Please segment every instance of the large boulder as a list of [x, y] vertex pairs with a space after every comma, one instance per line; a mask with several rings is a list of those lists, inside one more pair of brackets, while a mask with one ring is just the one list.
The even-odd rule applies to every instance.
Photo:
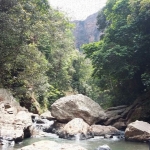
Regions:
[[131, 141], [138, 141], [142, 142], [145, 141], [149, 141], [150, 139], [150, 124], [146, 122], [140, 121], [137, 120], [137, 121], [130, 123], [127, 127], [125, 131], [125, 139]]
[[114, 127], [110, 126], [95, 125], [92, 125], [91, 127], [92, 133], [93, 131], [94, 136], [99, 136], [112, 135], [112, 136], [115, 135], [119, 135], [120, 133], [120, 131]]
[[12, 138], [15, 142], [19, 142], [23, 140], [25, 137], [29, 137], [31, 136], [30, 127], [32, 124], [32, 122], [30, 114], [24, 111], [19, 112], [16, 114], [11, 114], [7, 113], [7, 111], [3, 112], [1, 112], [0, 121], [0, 135], [3, 139], [7, 139]]
[[90, 138], [94, 137], [92, 131], [91, 133], [91, 129], [89, 125], [82, 120], [84, 119], [79, 118], [75, 118], [65, 125], [62, 131], [62, 132], [59, 133], [59, 136], [60, 138], [71, 139], [81, 140]]
[[86, 149], [80, 146], [71, 144], [61, 144], [63, 143], [59, 144], [53, 141], [44, 140], [46, 141], [42, 141], [36, 142], [28, 146], [23, 147], [23, 148], [17, 150], [86, 150]]
[[52, 104], [51, 109], [52, 116], [54, 116], [58, 121], [63, 122], [68, 122], [73, 119], [76, 118], [81, 118], [90, 125], [91, 125], [102, 120], [104, 120], [106, 119], [106, 115], [104, 111], [100, 106], [100, 105], [92, 100], [88, 97], [81, 94], [76, 94], [78, 95], [72, 95], [61, 98], [57, 100], [57, 101]]

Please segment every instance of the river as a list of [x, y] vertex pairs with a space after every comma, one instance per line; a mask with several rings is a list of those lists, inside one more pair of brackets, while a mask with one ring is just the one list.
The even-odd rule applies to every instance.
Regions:
[[87, 149], [88, 150], [93, 150], [99, 146], [101, 145], [108, 144], [111, 149], [112, 150], [149, 150], [148, 144], [146, 143], [129, 142], [125, 141], [124, 139], [120, 140], [115, 137], [112, 139], [104, 139], [101, 137], [96, 137], [91, 139], [85, 140], [79, 141], [81, 140], [74, 140], [76, 141], [71, 140], [67, 140], [58, 138], [57, 136], [53, 134], [49, 134], [49, 136], [47, 137], [33, 138], [25, 139], [22, 143], [14, 145], [16, 146], [14, 147], [8, 147], [10, 148], [1, 147], [0, 150], [17, 150], [17, 149], [30, 144], [37, 141], [44, 140], [48, 140], [55, 141], [59, 143], [67, 143], [76, 144], [81, 146]]

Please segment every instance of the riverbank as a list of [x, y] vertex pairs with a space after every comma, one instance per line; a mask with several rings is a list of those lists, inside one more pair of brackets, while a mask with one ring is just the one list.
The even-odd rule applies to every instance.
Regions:
[[[45, 137], [35, 138], [26, 139], [20, 144], [16, 144], [14, 148], [8, 150], [16, 150], [20, 148], [35, 142], [43, 140], [47, 140], [54, 141], [60, 143], [66, 143], [79, 145], [87, 149], [88, 150], [93, 150], [99, 146], [101, 145], [108, 144], [111, 149], [112, 150], [143, 150], [148, 150], [148, 146], [147, 143], [128, 142], [123, 139], [120, 139], [122, 140], [116, 138], [110, 139], [105, 139], [99, 136], [91, 139], [79, 141], [75, 140], [69, 140], [58, 138], [59, 137], [53, 134], [49, 134], [49, 137]], [[5, 149], [0, 149], [0, 150], [4, 150]]]
[[[0, 106], [1, 116], [0, 121], [1, 125], [0, 132], [0, 141], [2, 150], [15, 150], [24, 146], [25, 145], [29, 145], [34, 142], [44, 140], [55, 141], [59, 143], [63, 142], [65, 143], [78, 144], [88, 149], [86, 150], [93, 150], [101, 145], [108, 144], [111, 148], [113, 150], [113, 145], [115, 145], [115, 150], [119, 149], [123, 150], [121, 145], [126, 148], [129, 142], [124, 140], [124, 134], [120, 131], [114, 127], [97, 124], [95, 124], [106, 120], [108, 116], [100, 106], [89, 98], [85, 96], [80, 94], [81, 95], [74, 95], [60, 99], [52, 105], [52, 111], [53, 115], [51, 117], [51, 112], [48, 111], [40, 115], [31, 113], [26, 109], [21, 107], [14, 99], [8, 100], [8, 98], [1, 100]], [[147, 123], [147, 127], [141, 130], [141, 122], [137, 122], [132, 125], [136, 129], [131, 131], [128, 127], [128, 136], [127, 140], [131, 138], [138, 134], [144, 139], [137, 140], [135, 137], [133, 141], [147, 141], [148, 137], [147, 139], [140, 135], [144, 135], [150, 136], [145, 134], [146, 130], [150, 125]], [[134, 147], [139, 144], [143, 147], [142, 150], [147, 150], [148, 144], [140, 143], [133, 143]], [[139, 146], [135, 149], [138, 150]], [[132, 136], [130, 133], [132, 131]]]

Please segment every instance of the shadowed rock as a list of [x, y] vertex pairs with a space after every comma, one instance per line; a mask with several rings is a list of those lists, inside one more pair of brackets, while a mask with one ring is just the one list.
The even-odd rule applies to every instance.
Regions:
[[52, 116], [50, 111], [47, 111], [45, 112], [40, 115], [42, 119], [54, 120], [55, 118]]
[[120, 131], [114, 127], [110, 126], [95, 125], [92, 125], [91, 127], [92, 133], [93, 131], [94, 136], [98, 136], [113, 135], [119, 135], [120, 133]]

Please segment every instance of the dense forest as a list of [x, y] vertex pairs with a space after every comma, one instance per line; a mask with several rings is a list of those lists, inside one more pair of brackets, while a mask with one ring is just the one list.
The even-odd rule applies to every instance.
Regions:
[[9, 89], [22, 106], [29, 106], [25, 104], [31, 104], [30, 110], [34, 109], [35, 102], [40, 104], [40, 108], [44, 109], [48, 109], [53, 102], [64, 95], [81, 93], [90, 97], [94, 100], [106, 107], [121, 104], [130, 104], [137, 97], [141, 94], [149, 90], [150, 82], [150, 12], [150, 0], [108, 0], [107, 4], [99, 13], [97, 19], [97, 23], [99, 30], [103, 31], [103, 35], [100, 37], [100, 41], [82, 46], [83, 53], [76, 50], [74, 44], [74, 38], [72, 34], [74, 26], [64, 14], [58, 10], [52, 8], [49, 4], [47, 0], [1, 0], [0, 3], [0, 73], [0, 87], [3, 88]]
[[94, 68], [93, 77], [97, 78], [98, 87], [103, 91], [107, 91], [107, 100], [108, 104], [114, 105], [127, 104], [131, 104], [137, 97], [146, 92], [150, 90], [150, 0], [108, 0], [106, 5], [99, 13], [97, 20], [98, 28], [103, 31], [103, 34], [100, 41], [98, 42], [83, 46], [84, 52], [85, 50], [86, 57], [91, 59]]
[[76, 50], [75, 51], [74, 40], [72, 33], [74, 26], [64, 14], [58, 10], [53, 9], [49, 4], [47, 0], [0, 0], [0, 30], [1, 28], [0, 38], [0, 87], [5, 88], [10, 90], [18, 101], [20, 101], [21, 105], [29, 107], [29, 103], [34, 106], [30, 109], [34, 109], [35, 102], [39, 103], [42, 109], [48, 109], [53, 102], [60, 97], [72, 93], [86, 93], [90, 94], [91, 90], [91, 86], [88, 87], [86, 82], [90, 81], [90, 76], [92, 71], [91, 66], [89, 60], [85, 60], [83, 55]]

